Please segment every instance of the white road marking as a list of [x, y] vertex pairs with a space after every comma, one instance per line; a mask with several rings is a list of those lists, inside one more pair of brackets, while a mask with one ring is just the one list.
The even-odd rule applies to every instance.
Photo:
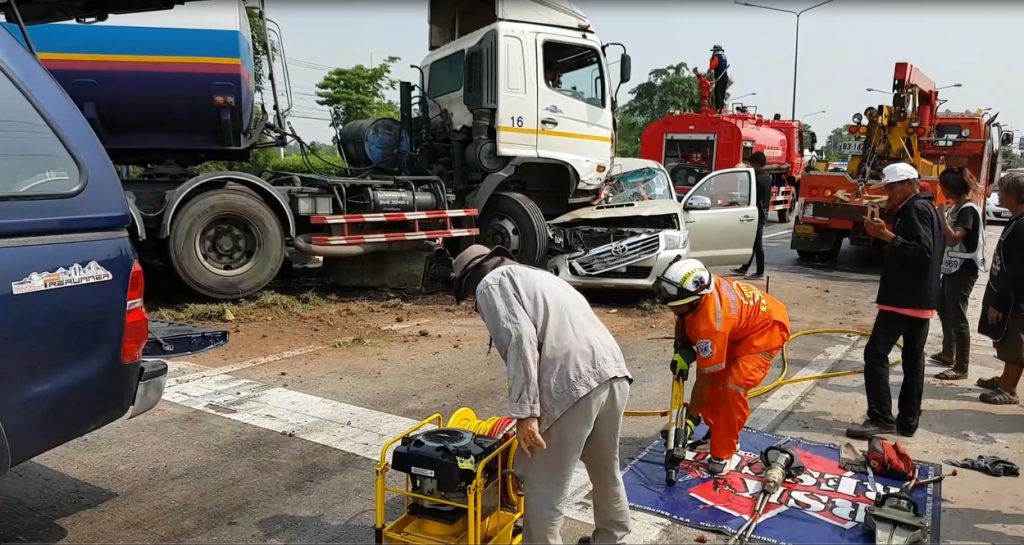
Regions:
[[[299, 438], [356, 455], [377, 463], [384, 444], [416, 424], [416, 420], [356, 406], [250, 380], [232, 377], [228, 373], [322, 349], [327, 346], [312, 346], [219, 368], [209, 368], [196, 372], [197, 365], [169, 362], [171, 376], [179, 377], [168, 381], [164, 400], [239, 422]], [[752, 412], [748, 427], [760, 429], [780, 418], [814, 383], [806, 382], [776, 391]], [[566, 517], [593, 525], [593, 506], [589, 497], [591, 484], [583, 464], [577, 464], [572, 477], [564, 513]], [[637, 510], [631, 510], [631, 543], [655, 543], [663, 531], [675, 525], [671, 520]], [[795, 376], [799, 377], [825, 372], [847, 353], [857, 339], [851, 336], [848, 341], [825, 349]]]
[[194, 381], [202, 378], [228, 374], [250, 368], [326, 349], [332, 345], [310, 345], [280, 353], [251, 359], [243, 362], [220, 367], [207, 367], [202, 371], [167, 380], [167, 389], [180, 384]]
[[[814, 386], [815, 381], [807, 381], [794, 384], [778, 389], [773, 392], [753, 410], [746, 426], [752, 429], [770, 431], [803, 396], [807, 392]], [[860, 337], [852, 335], [846, 335], [846, 341], [827, 348], [816, 356], [803, 368], [791, 378], [800, 378], [825, 373], [850, 350]]]
[[763, 235], [762, 239], [767, 239], [791, 234], [791, 230], [787, 229], [785, 230]]

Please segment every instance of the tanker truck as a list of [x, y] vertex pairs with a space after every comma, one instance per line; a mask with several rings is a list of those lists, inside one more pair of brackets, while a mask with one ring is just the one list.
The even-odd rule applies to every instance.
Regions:
[[[341, 127], [337, 140], [348, 169], [345, 176], [322, 176], [270, 171], [259, 176], [233, 171], [202, 172], [202, 164], [214, 161], [247, 161], [255, 149], [283, 146], [297, 137], [286, 128], [290, 93], [281, 29], [266, 16], [262, 0], [207, 0], [202, 2], [157, 1], [149, 8], [157, 11], [53, 22], [26, 2], [24, 34], [15, 25], [11, 1], [2, 4], [8, 30], [34, 52], [76, 103], [119, 171], [133, 217], [133, 231], [141, 254], [167, 262], [190, 289], [213, 299], [243, 298], [262, 289], [277, 276], [289, 250], [324, 258], [324, 275], [331, 284], [358, 287], [417, 288], [428, 280], [440, 249], [456, 250], [472, 240], [507, 246], [521, 262], [542, 266], [548, 253], [547, 220], [591, 200], [608, 175], [613, 160], [615, 95], [606, 51], [621, 46], [618, 85], [630, 79], [630, 58], [621, 44], [602, 44], [588, 19], [568, 0], [431, 0], [429, 7], [429, 53], [419, 66], [420, 81], [400, 83], [400, 119], [366, 119]], [[249, 20], [250, 9], [278, 43], [276, 59], [259, 60], [253, 51], [273, 49], [269, 37], [256, 48]], [[253, 79], [258, 65], [266, 68], [269, 104], [264, 105]]]

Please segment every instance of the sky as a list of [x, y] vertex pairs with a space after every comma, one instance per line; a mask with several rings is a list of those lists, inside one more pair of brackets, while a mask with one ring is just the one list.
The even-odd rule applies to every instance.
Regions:
[[[1021, 68], [1018, 33], [1024, 20], [1024, 2], [953, 2], [837, 0], [801, 15], [796, 117], [826, 110], [803, 119], [815, 129], [822, 145], [831, 129], [847, 124], [854, 113], [891, 100], [889, 96], [864, 90], [869, 87], [889, 91], [894, 63], [902, 60], [918, 66], [940, 86], [960, 83], [963, 87], [940, 90], [940, 98], [950, 100], [941, 107], [956, 110], [987, 108], [1001, 112], [999, 120], [1024, 134], [1024, 72]], [[792, 100], [795, 20], [793, 15], [738, 5], [726, 0], [699, 2], [639, 0], [575, 0], [576, 5], [589, 17], [602, 41], [625, 43], [632, 58], [633, 78], [619, 93], [624, 103], [632, 86], [645, 81], [649, 70], [681, 62], [706, 67], [711, 46], [720, 43], [729, 55], [732, 97], [754, 92], [758, 95], [742, 100], [768, 116], [778, 112], [789, 118]], [[314, 87], [330, 66], [344, 67], [377, 62], [390, 54], [402, 57], [394, 76], [414, 81], [418, 78], [410, 64], [418, 64], [427, 51], [426, 1], [400, 0], [268, 0], [268, 14], [282, 26], [299, 116], [327, 117], [326, 111], [315, 104]], [[323, 120], [293, 119], [295, 130], [307, 140], [329, 140], [332, 131]], [[749, 0], [754, 3], [797, 11], [813, 5], [817, 1]]]

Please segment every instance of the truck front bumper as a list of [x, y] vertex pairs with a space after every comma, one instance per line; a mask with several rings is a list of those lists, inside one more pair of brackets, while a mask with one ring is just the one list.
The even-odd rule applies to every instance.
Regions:
[[[656, 248], [648, 252], [638, 260], [636, 255], [631, 259], [626, 260], [619, 266], [596, 273], [587, 273], [580, 261], [593, 260], [595, 255], [602, 253], [606, 247], [596, 248], [588, 252], [555, 256], [548, 263], [548, 270], [577, 289], [651, 290], [657, 277], [676, 259], [688, 258], [689, 252], [687, 232], [669, 230], [658, 234], [660, 242]], [[682, 237], [683, 244], [675, 245], [668, 245], [666, 240], [680, 240], [675, 237]], [[626, 243], [634, 239], [627, 239]]]
[[162, 360], [144, 360], [140, 366], [140, 379], [137, 386], [135, 398], [127, 416], [129, 420], [150, 410], [158, 404], [162, 397], [165, 387], [168, 371], [168, 364]]

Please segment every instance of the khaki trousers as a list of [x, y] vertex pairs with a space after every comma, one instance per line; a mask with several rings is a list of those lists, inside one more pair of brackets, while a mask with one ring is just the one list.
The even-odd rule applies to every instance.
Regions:
[[621, 423], [628, 399], [629, 383], [626, 378], [614, 378], [600, 385], [575, 403], [542, 434], [548, 448], [533, 450], [530, 459], [520, 452], [516, 457], [517, 471], [523, 478], [525, 509], [523, 529], [523, 544], [561, 544], [560, 530], [563, 520], [563, 504], [567, 496], [573, 472], [578, 460], [584, 463], [592, 485], [595, 529], [591, 537], [594, 544], [623, 544], [630, 531], [629, 510], [619, 466], [619, 440]]

